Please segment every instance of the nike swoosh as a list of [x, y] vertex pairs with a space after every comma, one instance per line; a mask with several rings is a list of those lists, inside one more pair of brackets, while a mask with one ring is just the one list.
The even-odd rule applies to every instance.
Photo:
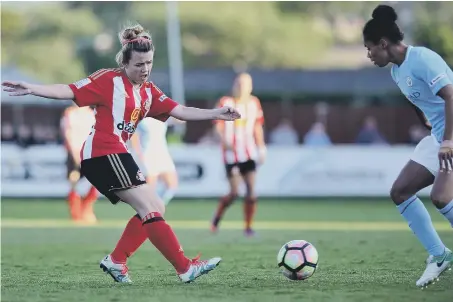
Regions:
[[446, 252], [441, 262], [437, 262], [437, 267], [440, 268], [443, 264], [446, 258], [447, 254]]

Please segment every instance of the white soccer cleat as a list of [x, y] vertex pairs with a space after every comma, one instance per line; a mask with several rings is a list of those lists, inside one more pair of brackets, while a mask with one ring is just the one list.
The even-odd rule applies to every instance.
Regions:
[[199, 256], [191, 260], [190, 268], [189, 269], [186, 273], [182, 274], [177, 274], [180, 279], [180, 280], [186, 283], [188, 283], [192, 282], [199, 277], [203, 275], [208, 273], [217, 267], [221, 261], [221, 258], [219, 257], [212, 258], [208, 260], [204, 260], [200, 261]]
[[114, 263], [110, 255], [107, 255], [100, 263], [100, 267], [104, 272], [109, 274], [114, 280], [114, 281], [122, 283], [131, 283], [132, 281], [129, 276], [128, 273], [128, 268], [126, 264], [122, 264]]
[[427, 265], [425, 270], [420, 279], [416, 282], [416, 286], [423, 288], [426, 287], [430, 284], [434, 283], [439, 280], [439, 276], [444, 272], [450, 269], [453, 263], [453, 253], [448, 249], [446, 249], [443, 255], [434, 257], [436, 256], [430, 255], [426, 261]]

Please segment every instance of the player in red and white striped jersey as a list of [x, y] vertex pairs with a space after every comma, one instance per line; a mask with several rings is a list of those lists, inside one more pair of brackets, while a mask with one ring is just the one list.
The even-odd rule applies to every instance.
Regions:
[[102, 69], [88, 77], [72, 84], [42, 85], [8, 81], [2, 83], [4, 90], [15, 96], [30, 94], [55, 99], [73, 99], [79, 107], [94, 106], [96, 121], [81, 151], [81, 171], [92, 184], [114, 204], [122, 201], [130, 205], [137, 213], [128, 223], [114, 251], [101, 261], [100, 267], [118, 282], [131, 282], [126, 264], [127, 260], [142, 244], [148, 238], [152, 243], [174, 267], [181, 281], [190, 282], [214, 269], [222, 259], [217, 257], [202, 261], [197, 257], [193, 259], [187, 258], [172, 229], [163, 218], [165, 207], [162, 201], [156, 194], [151, 185], [147, 184], [143, 175], [127, 148], [126, 144], [134, 132], [139, 121], [147, 117], [164, 121], [170, 116], [183, 120], [235, 120], [241, 116], [234, 108], [224, 107], [217, 109], [204, 109], [182, 106], [166, 96], [156, 85], [147, 81], [151, 72], [154, 55], [154, 47], [150, 35], [138, 25], [126, 28], [118, 34], [122, 47], [116, 58], [120, 69]]
[[64, 139], [67, 152], [67, 176], [71, 187], [67, 199], [72, 219], [78, 221], [93, 223], [97, 221], [93, 211], [93, 204], [97, 199], [98, 193], [95, 187], [91, 186], [85, 197], [81, 198], [76, 190], [76, 185], [83, 175], [80, 170], [80, 166], [81, 160], [80, 155], [80, 151], [85, 140], [91, 131], [95, 121], [95, 117], [93, 111], [90, 107], [79, 107], [74, 105], [67, 108], [64, 112], [60, 123], [61, 129]]
[[250, 75], [246, 73], [241, 73], [236, 79], [233, 88], [233, 96], [221, 98], [217, 107], [230, 106], [234, 108], [241, 114], [241, 118], [232, 122], [218, 121], [216, 124], [216, 129], [220, 136], [222, 143], [223, 157], [230, 188], [230, 192], [225, 196], [220, 199], [217, 211], [211, 225], [211, 230], [216, 233], [220, 221], [225, 211], [234, 201], [238, 197], [239, 174], [241, 175], [246, 185], [246, 195], [244, 201], [245, 234], [249, 236], [253, 235], [253, 231], [251, 227], [256, 208], [257, 199], [255, 189], [256, 165], [264, 162], [266, 150], [264, 139], [263, 128], [264, 120], [263, 113], [259, 99], [251, 94], [252, 90], [252, 79]]

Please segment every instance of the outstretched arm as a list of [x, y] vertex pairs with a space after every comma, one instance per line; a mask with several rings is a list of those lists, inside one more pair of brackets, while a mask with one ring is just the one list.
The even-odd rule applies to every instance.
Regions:
[[68, 85], [62, 84], [44, 85], [32, 84], [24, 82], [6, 81], [2, 82], [3, 90], [10, 93], [9, 95], [14, 96], [21, 96], [30, 94], [46, 98], [53, 99], [74, 100], [74, 94]]
[[188, 121], [203, 120], [217, 120], [215, 119], [222, 120], [231, 121], [240, 118], [240, 114], [233, 108], [226, 106], [221, 108], [213, 109], [203, 109], [192, 107], [187, 107], [182, 105], [178, 105], [170, 112], [170, 116], [171, 116], [180, 120]]

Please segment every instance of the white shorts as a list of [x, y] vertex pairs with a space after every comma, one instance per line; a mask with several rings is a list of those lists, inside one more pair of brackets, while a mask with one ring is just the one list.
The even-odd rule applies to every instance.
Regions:
[[162, 173], [176, 171], [175, 166], [172, 158], [168, 151], [164, 152], [156, 152], [144, 153], [144, 164], [146, 171], [146, 176], [156, 176]]
[[424, 138], [419, 142], [414, 151], [410, 159], [418, 163], [426, 168], [435, 176], [437, 176], [440, 166], [439, 168], [438, 152], [440, 148], [440, 144], [436, 141], [438, 140], [433, 136], [431, 135]]

